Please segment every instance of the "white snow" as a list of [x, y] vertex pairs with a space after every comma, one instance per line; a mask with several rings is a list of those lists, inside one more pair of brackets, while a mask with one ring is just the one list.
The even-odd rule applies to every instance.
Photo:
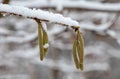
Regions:
[[47, 21], [60, 24], [64, 24], [70, 26], [79, 26], [79, 23], [71, 19], [72, 18], [65, 17], [59, 14], [55, 14], [47, 11], [44, 11], [39, 9], [35, 10], [37, 9], [32, 9], [34, 10], [24, 7], [20, 6], [16, 6], [4, 4], [0, 4], [0, 12], [11, 13], [21, 15], [25, 17], [33, 18], [37, 18], [43, 20], [49, 20]]
[[111, 30], [107, 30], [107, 32], [106, 33], [112, 37], [115, 38], [117, 35], [115, 31]]
[[47, 48], [49, 47], [49, 44], [47, 43], [42, 47]]
[[47, 32], [47, 26], [45, 22], [41, 22], [43, 29], [44, 30]]

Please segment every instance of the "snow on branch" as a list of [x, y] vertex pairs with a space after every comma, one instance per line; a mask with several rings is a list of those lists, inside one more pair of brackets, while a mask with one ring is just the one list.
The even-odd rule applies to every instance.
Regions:
[[38, 9], [36, 10], [37, 9], [32, 9], [34, 10], [25, 7], [19, 6], [8, 5], [4, 4], [0, 4], [0, 12], [3, 13], [10, 13], [10, 14], [22, 16], [28, 18], [36, 19], [42, 21], [55, 23], [67, 26], [72, 26], [76, 27], [74, 26], [79, 27], [79, 23], [75, 21], [70, 18], [66, 17], [61, 16], [63, 15], [57, 14], [56, 14], [49, 12]]

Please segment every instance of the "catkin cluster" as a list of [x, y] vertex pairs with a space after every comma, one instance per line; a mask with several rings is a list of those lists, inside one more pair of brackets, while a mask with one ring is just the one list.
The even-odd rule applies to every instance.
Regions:
[[[76, 28], [78, 29], [74, 31], [77, 33], [77, 34], [73, 44], [73, 57], [75, 64], [76, 68], [82, 70], [84, 69], [84, 44], [82, 35], [79, 30], [79, 28]], [[48, 44], [48, 36], [46, 30], [45, 32], [45, 28], [44, 30], [40, 21], [39, 23], [37, 20], [38, 26], [38, 39], [39, 43], [40, 55], [40, 60], [43, 60], [46, 55], [48, 51], [48, 48], [44, 48], [44, 45], [47, 44]]]

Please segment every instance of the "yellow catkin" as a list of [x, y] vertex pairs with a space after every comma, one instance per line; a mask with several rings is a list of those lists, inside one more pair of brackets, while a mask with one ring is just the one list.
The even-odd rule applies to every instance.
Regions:
[[38, 23], [38, 39], [40, 52], [40, 60], [43, 60], [44, 56], [44, 52], [43, 43], [43, 37], [42, 26], [40, 22], [36, 22]]
[[81, 51], [80, 46], [79, 40], [77, 40], [77, 52], [79, 60], [79, 68], [80, 66], [81, 61], [80, 63], [81, 60], [81, 53], [80, 49]]
[[77, 45], [77, 40], [76, 38], [73, 44], [73, 57], [75, 64], [76, 68], [79, 69], [79, 61], [77, 57], [77, 53], [76, 49]]
[[79, 66], [82, 71], [83, 69], [83, 58], [85, 58], [81, 56], [83, 56], [83, 52], [80, 51], [82, 50], [80, 46], [80, 41], [78, 39], [77, 44], [77, 48], [79, 61], [80, 61]]
[[78, 32], [78, 36], [80, 43], [80, 69], [83, 70], [84, 68], [84, 43], [82, 35], [78, 29], [77, 34]]
[[[43, 45], [48, 44], [48, 36], [46, 31], [44, 29], [43, 31]], [[44, 48], [44, 53], [45, 57], [48, 51], [48, 48]]]

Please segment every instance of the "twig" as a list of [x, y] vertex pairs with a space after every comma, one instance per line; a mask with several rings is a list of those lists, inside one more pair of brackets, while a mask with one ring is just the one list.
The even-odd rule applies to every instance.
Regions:
[[[40, 10], [41, 9], [37, 10], [33, 9], [34, 10], [24, 7], [18, 6], [14, 6], [10, 5], [0, 4], [1, 9], [0, 7], [0, 13], [8, 13], [12, 15], [16, 15], [28, 18], [42, 21], [54, 23], [59, 24], [65, 26], [69, 26], [74, 29], [77, 28], [79, 28], [79, 23], [67, 17], [63, 17], [62, 15], [58, 14], [51, 13], [46, 11]], [[55, 18], [57, 19], [52, 19]], [[47, 17], [44, 17], [45, 16]]]

